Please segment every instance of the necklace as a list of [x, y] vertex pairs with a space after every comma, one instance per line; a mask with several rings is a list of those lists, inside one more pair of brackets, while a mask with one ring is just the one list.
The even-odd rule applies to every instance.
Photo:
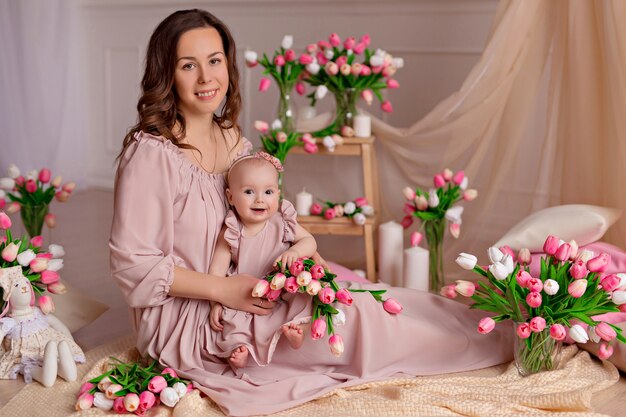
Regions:
[[[197, 149], [191, 149], [190, 151], [192, 155], [200, 167], [205, 171], [211, 174], [215, 172], [216, 165], [217, 159], [217, 155], [214, 153], [213, 163], [211, 169], [207, 169], [202, 162], [203, 158], [202, 152], [196, 148]], [[213, 134], [213, 129], [211, 129], [209, 136], [209, 141], [215, 143], [215, 148], [217, 148], [217, 143], [214, 139]], [[197, 158], [195, 152], [197, 151], [200, 155], [200, 160]], [[190, 146], [191, 144], [187, 138], [186, 141]]]

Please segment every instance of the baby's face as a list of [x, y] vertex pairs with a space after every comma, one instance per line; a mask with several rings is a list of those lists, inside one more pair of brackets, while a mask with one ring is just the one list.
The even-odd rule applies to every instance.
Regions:
[[229, 187], [227, 191], [227, 195], [229, 203], [234, 206], [238, 215], [243, 222], [248, 223], [260, 223], [266, 221], [277, 212], [279, 203], [278, 174], [275, 168], [270, 164], [265, 161], [255, 161], [236, 166], [229, 179]]

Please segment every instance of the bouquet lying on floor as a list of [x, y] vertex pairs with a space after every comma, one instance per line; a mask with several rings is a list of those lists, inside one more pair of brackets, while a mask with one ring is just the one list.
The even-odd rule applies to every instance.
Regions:
[[160, 372], [156, 367], [157, 362], [153, 360], [148, 366], [143, 367], [136, 363], [124, 363], [115, 358], [111, 358], [113, 362], [109, 364], [110, 370], [84, 383], [79, 390], [77, 401], [75, 406], [76, 410], [83, 410], [95, 407], [106, 411], [113, 410], [119, 413], [134, 413], [141, 416], [145, 414], [147, 410], [162, 403], [169, 407], [174, 407], [182, 397], [193, 389], [192, 384], [188, 381], [179, 378], [174, 370], [169, 367]]
[[341, 335], [335, 333], [334, 325], [340, 325], [345, 323], [345, 314], [335, 307], [337, 302], [349, 306], [354, 302], [350, 292], [368, 292], [378, 301], [383, 303], [383, 309], [392, 314], [399, 314], [402, 310], [402, 306], [395, 299], [389, 298], [383, 302], [382, 297], [386, 290], [347, 289], [341, 288], [335, 281], [336, 275], [324, 269], [323, 265], [317, 264], [311, 259], [305, 258], [292, 263], [285, 273], [277, 272], [269, 274], [258, 282], [251, 294], [255, 297], [264, 297], [271, 301], [278, 300], [283, 292], [294, 293], [308, 293], [312, 298], [312, 313], [311, 338], [315, 340], [321, 339], [327, 332], [330, 336], [329, 343], [331, 352], [336, 356], [340, 356], [344, 350], [343, 340]]
[[528, 266], [532, 259], [527, 249], [521, 249], [516, 262], [514, 253], [506, 248], [504, 252], [496, 247], [489, 248], [490, 265], [485, 268], [477, 264], [477, 257], [461, 252], [456, 262], [465, 269], [474, 271], [487, 279], [478, 281], [478, 285], [467, 281], [458, 281], [454, 287], [458, 293], [472, 298], [475, 303], [470, 307], [491, 312], [495, 315], [481, 319], [478, 325], [478, 331], [485, 334], [491, 332], [497, 322], [510, 319], [516, 323], [516, 333], [521, 342], [516, 352], [517, 365], [530, 373], [553, 368], [552, 359], [548, 347], [556, 341], [562, 341], [568, 336], [576, 342], [585, 343], [590, 340], [601, 343], [598, 356], [602, 359], [610, 357], [614, 351], [611, 345], [615, 339], [626, 343], [619, 327], [598, 319], [604, 313], [626, 311], [626, 274], [604, 274], [611, 257], [604, 252], [596, 256], [585, 249], [579, 253], [575, 240], [567, 243], [549, 235], [544, 245], [545, 257], [541, 258], [541, 269], [538, 277], [532, 277]]

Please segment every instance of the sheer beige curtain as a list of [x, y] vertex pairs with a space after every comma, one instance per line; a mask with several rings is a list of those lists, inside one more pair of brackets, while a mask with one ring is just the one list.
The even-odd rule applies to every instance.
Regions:
[[[432, 185], [432, 175], [447, 167], [456, 170], [464, 168], [470, 179], [470, 187], [479, 189], [479, 198], [465, 205], [461, 237], [455, 241], [448, 235], [445, 247], [447, 282], [455, 279], [460, 271], [453, 263], [457, 253], [463, 251], [477, 254], [481, 260], [486, 259], [485, 250], [511, 226], [535, 210], [549, 206], [570, 203], [585, 203], [626, 209], [626, 2], [622, 0], [503, 0], [500, 4], [483, 55], [458, 92], [446, 99], [424, 118], [407, 129], [394, 128], [376, 119], [372, 124], [377, 140], [383, 202], [383, 219], [400, 219], [403, 200], [400, 189], [409, 184], [427, 188]], [[604, 240], [626, 249], [626, 218], [611, 228]]]

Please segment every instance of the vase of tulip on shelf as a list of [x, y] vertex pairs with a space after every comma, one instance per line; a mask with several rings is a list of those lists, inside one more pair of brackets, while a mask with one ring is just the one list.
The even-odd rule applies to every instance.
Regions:
[[339, 129], [344, 126], [353, 127], [354, 118], [357, 113], [356, 108], [356, 104], [358, 96], [358, 91], [354, 88], [347, 88], [344, 90], [335, 92], [336, 113], [335, 118], [335, 124]]
[[49, 211], [49, 204], [39, 204], [33, 205], [23, 204], [20, 209], [20, 216], [25, 229], [30, 237], [40, 236], [43, 228], [45, 218]]
[[288, 88], [280, 88], [278, 107], [277, 112], [277, 119], [281, 122], [282, 128], [285, 132], [295, 132], [295, 110], [293, 102], [287, 89]]
[[443, 248], [444, 234], [447, 222], [445, 218], [437, 218], [432, 220], [424, 221], [423, 226], [429, 252], [429, 287], [431, 292], [438, 293], [444, 285], [443, 262]]

